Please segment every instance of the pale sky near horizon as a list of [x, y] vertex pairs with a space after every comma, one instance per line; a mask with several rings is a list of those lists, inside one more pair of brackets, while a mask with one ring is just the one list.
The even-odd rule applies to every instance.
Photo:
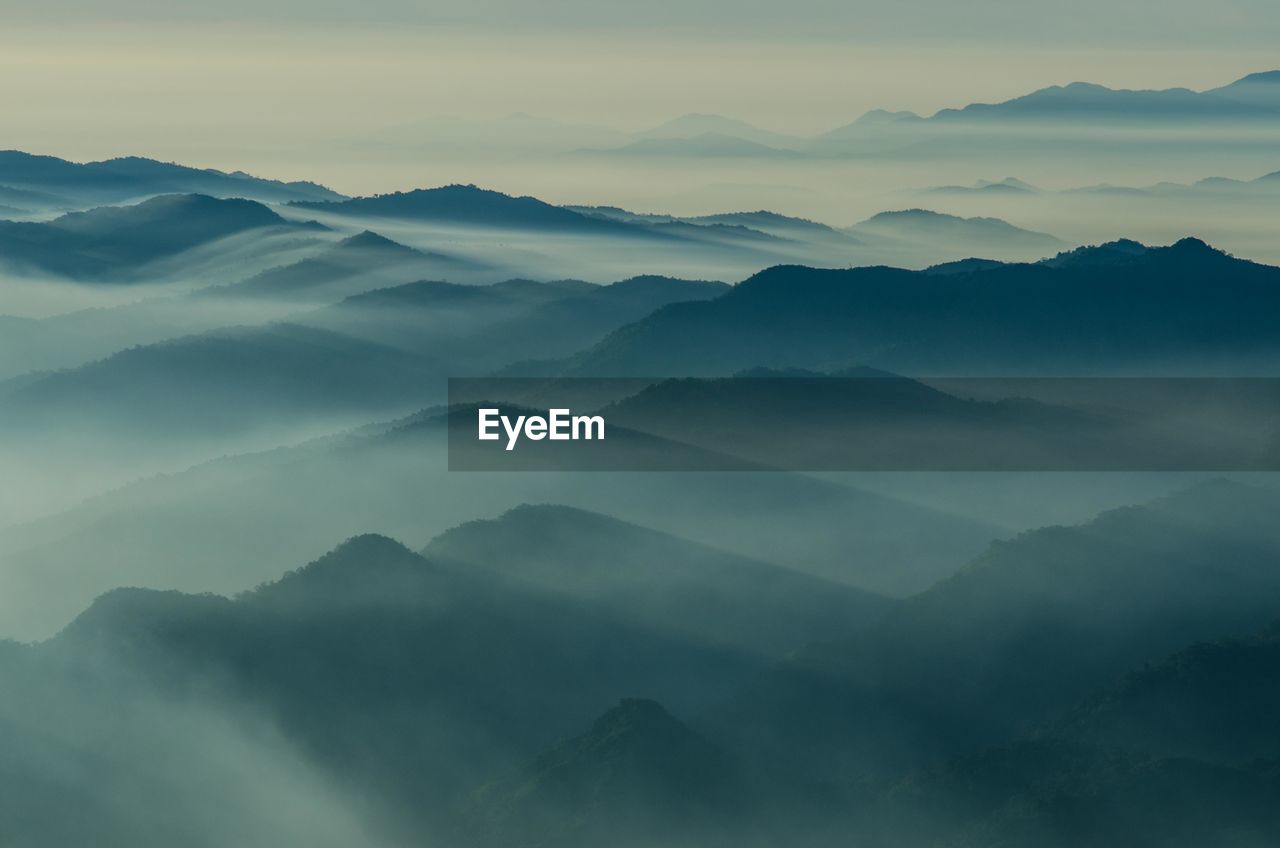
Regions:
[[1280, 67], [1280, 3], [1264, 0], [1057, 3], [984, 0], [965, 4], [928, 0], [890, 2], [657, 0], [641, 5], [564, 0], [534, 4], [512, 0], [474, 0], [465, 4], [374, 0], [355, 6], [330, 0], [204, 4], [153, 0], [16, 0], [0, 0], [0, 127], [0, 145], [83, 160], [133, 154], [289, 179], [312, 178], [349, 192], [384, 191], [416, 182], [373, 167], [370, 141], [399, 128], [492, 118], [517, 112], [634, 130], [689, 112], [725, 113], [777, 131], [810, 134], [845, 124], [872, 107], [929, 112], [948, 106], [1005, 99], [1046, 85], [1085, 80], [1122, 88], [1214, 87], [1254, 71]]

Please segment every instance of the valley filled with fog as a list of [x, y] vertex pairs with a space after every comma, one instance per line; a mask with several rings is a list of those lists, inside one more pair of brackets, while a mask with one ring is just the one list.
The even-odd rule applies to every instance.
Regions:
[[[328, 188], [323, 172], [297, 182], [134, 157], [78, 162], [33, 151], [0, 151], [0, 844], [17, 846], [320, 845], [570, 846], [737, 845], [1270, 845], [1280, 840], [1280, 527], [1280, 394], [1270, 384], [1280, 365], [1280, 70], [1207, 89], [1117, 90], [1078, 82], [925, 115], [879, 109], [823, 134], [765, 130], [727, 116], [691, 114], [641, 132], [533, 118], [432, 123], [361, 144], [405, 179], [402, 191], [353, 196]], [[538, 466], [459, 471], [450, 428], [477, 407], [449, 395], [458, 378], [511, 378], [524, 394], [475, 400], [546, 405], [556, 384], [581, 389], [582, 409], [610, 420], [617, 453], [600, 466], [548, 451]], [[970, 378], [1122, 380], [1103, 393], [970, 387]], [[889, 460], [841, 464], [823, 451], [843, 439]], [[427, 170], [485, 174], [487, 183], [415, 181]], [[821, 412], [802, 433], [784, 413]], [[1156, 389], [1194, 379], [1173, 401]], [[999, 433], [988, 454], [971, 434]]]

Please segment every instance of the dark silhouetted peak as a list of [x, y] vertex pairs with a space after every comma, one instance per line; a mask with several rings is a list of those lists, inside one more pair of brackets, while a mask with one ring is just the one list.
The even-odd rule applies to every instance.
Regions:
[[1047, 252], [1062, 247], [1064, 242], [1049, 234], [1020, 228], [1002, 219], [990, 217], [962, 217], [919, 208], [881, 212], [850, 228], [851, 233], [873, 237], [887, 236], [910, 239], [944, 239], [958, 242], [967, 247], [975, 240], [1012, 247], [1031, 248]]
[[1184, 255], [1214, 256], [1223, 257], [1229, 256], [1225, 252], [1212, 247], [1202, 240], [1195, 237], [1184, 237], [1168, 247], [1165, 250]]
[[198, 169], [167, 162], [160, 161], [137, 156], [124, 156], [92, 163], [96, 169], [105, 172], [119, 173], [134, 176], [167, 176], [177, 173], [192, 173], [219, 174], [215, 171]]
[[[606, 515], [568, 506], [552, 504], [522, 504], [508, 510], [495, 519], [479, 519], [465, 522], [437, 537], [424, 553], [432, 556], [455, 557], [477, 562], [499, 556], [504, 543], [531, 553], [559, 549], [570, 540], [580, 555], [583, 548], [609, 538], [616, 539], [652, 534], [654, 532]], [[594, 563], [579, 562], [573, 571], [590, 569]]]
[[166, 194], [129, 206], [100, 206], [86, 211], [69, 213], [44, 223], [20, 223], [0, 222], [0, 254], [5, 260], [79, 278], [112, 276], [125, 279], [135, 266], [172, 255], [215, 240], [259, 228], [293, 226], [264, 205], [246, 199], [220, 199], [202, 194]]
[[1137, 255], [1146, 252], [1148, 248], [1139, 242], [1129, 239], [1121, 239], [1104, 244], [1103, 246], [1120, 252], [1125, 252]]
[[514, 196], [468, 184], [452, 184], [435, 188], [428, 188], [328, 202], [296, 202], [294, 206], [352, 216], [384, 217], [503, 227], [631, 231], [630, 225], [609, 219], [586, 215], [561, 207], [553, 206], [531, 196]]
[[340, 559], [346, 557], [355, 557], [374, 558], [380, 560], [399, 560], [413, 557], [412, 552], [398, 541], [382, 535], [369, 533], [350, 538], [312, 565], [317, 565], [329, 559]]
[[710, 297], [727, 292], [730, 287], [726, 283], [701, 280], [690, 280], [654, 275], [641, 275], [600, 287], [598, 291], [606, 297], [626, 296], [631, 297], [641, 297], [671, 293], [679, 293], [683, 300], [685, 295], [690, 299], [705, 296]]
[[925, 273], [938, 275], [959, 274], [981, 271], [985, 271], [1000, 267], [1007, 264], [996, 260], [972, 257], [964, 259], [943, 263], [926, 268]]
[[137, 647], [156, 640], [195, 621], [206, 620], [213, 616], [234, 615], [234, 603], [226, 597], [213, 594], [189, 594], [181, 592], [128, 587], [111, 590], [100, 596], [55, 637], [58, 642], [70, 642], [96, 648], [109, 648], [129, 645]]
[[602, 288], [597, 284], [571, 279], [541, 281], [522, 278], [514, 278], [495, 283], [490, 287], [495, 291], [533, 301], [552, 299], [593, 292]]
[[0, 151], [0, 185], [52, 191], [77, 200], [73, 204], [82, 208], [91, 204], [126, 202], [149, 196], [178, 193], [202, 193], [222, 197], [247, 197], [270, 202], [297, 200], [334, 200], [343, 196], [322, 186], [307, 182], [285, 182], [255, 177], [239, 172], [229, 174], [213, 169], [192, 167], [135, 156], [120, 157], [103, 161], [79, 163], [48, 156], [38, 156], [17, 151]]
[[374, 602], [383, 603], [412, 602], [424, 586], [422, 580], [432, 572], [429, 563], [397, 541], [377, 534], [367, 534], [351, 538], [310, 564], [289, 572], [275, 582], [262, 585], [245, 595], [246, 600], [287, 607], [346, 606]]
[[911, 208], [903, 210], [884, 211], [876, 214], [867, 219], [864, 223], [897, 221], [904, 220], [943, 220], [958, 221], [963, 219], [957, 216], [940, 213], [921, 208]]
[[1040, 264], [1055, 267], [1065, 267], [1077, 265], [1108, 264], [1127, 262], [1148, 253], [1151, 249], [1136, 241], [1129, 239], [1120, 239], [1098, 245], [1088, 245], [1061, 252], [1053, 257], [1043, 260]]
[[[70, 230], [102, 232], [121, 228], [154, 224], [176, 226], [190, 226], [196, 223], [206, 227], [215, 228], [210, 238], [236, 231], [257, 227], [284, 224], [284, 219], [265, 206], [255, 201], [243, 199], [221, 199], [201, 194], [170, 194], [154, 197], [132, 206], [114, 207], [101, 207], [87, 211], [70, 213], [54, 220], [51, 225]], [[187, 240], [196, 241], [188, 235]]]
[[1137, 263], [1154, 264], [1161, 267], [1171, 263], [1184, 270], [1198, 263], [1218, 264], [1224, 262], [1239, 262], [1225, 252], [1211, 246], [1199, 238], [1185, 237], [1170, 245], [1162, 247], [1147, 247], [1135, 241], [1125, 239], [1093, 247], [1084, 247], [1063, 253], [1043, 262], [1048, 265], [1059, 267], [1112, 264], [1121, 265]]
[[858, 118], [855, 123], [862, 124], [879, 124], [890, 123], [907, 120], [917, 120], [921, 117], [914, 112], [903, 110], [894, 111], [876, 108], [868, 111]]
[[345, 249], [390, 251], [411, 254], [418, 253], [414, 249], [394, 241], [370, 230], [365, 230], [360, 233], [346, 238], [339, 242], [338, 246]]

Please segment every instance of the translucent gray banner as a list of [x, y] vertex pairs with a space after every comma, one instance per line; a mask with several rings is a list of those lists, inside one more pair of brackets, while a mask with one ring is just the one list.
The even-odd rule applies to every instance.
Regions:
[[1280, 471], [1280, 378], [961, 378], [913, 379], [870, 372], [862, 377], [828, 377], [786, 373], [713, 379], [471, 378], [450, 380], [447, 423], [450, 470], [629, 470], [968, 471]]

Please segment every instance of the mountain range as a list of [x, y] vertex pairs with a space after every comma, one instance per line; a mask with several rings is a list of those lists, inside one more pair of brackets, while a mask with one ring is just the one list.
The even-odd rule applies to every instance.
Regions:
[[430, 222], [443, 224], [623, 235], [644, 235], [646, 231], [597, 218], [585, 216], [571, 210], [551, 205], [532, 197], [516, 197], [470, 185], [451, 185], [443, 187], [332, 201], [297, 201], [290, 205], [311, 211], [335, 214], [357, 219], [388, 218]]
[[127, 282], [147, 264], [224, 238], [255, 230], [313, 229], [318, 225], [289, 222], [262, 204], [244, 199], [218, 199], [204, 195], [161, 195], [129, 207], [106, 206], [82, 212], [71, 212], [47, 222], [22, 222], [0, 221], [0, 256], [11, 269], [60, 275], [75, 279]]
[[564, 374], [656, 376], [727, 375], [758, 366], [837, 370], [856, 364], [931, 375], [1167, 373], [1200, 365], [1211, 373], [1255, 373], [1252, 357], [1273, 357], [1271, 323], [1280, 302], [1280, 277], [1274, 268], [1235, 259], [1190, 237], [1167, 247], [1149, 248], [1130, 241], [1071, 251], [1041, 263], [968, 266], [946, 274], [879, 268], [821, 270], [781, 266], [761, 272], [714, 301], [670, 306], [617, 332], [562, 365]]
[[221, 198], [243, 198], [272, 203], [296, 200], [321, 200], [340, 199], [341, 195], [313, 182], [285, 182], [259, 178], [240, 172], [228, 173], [211, 169], [201, 169], [134, 156], [84, 163], [73, 162], [55, 157], [9, 150], [0, 152], [0, 202], [14, 206], [22, 213], [83, 209], [87, 206], [136, 202], [158, 195], [179, 194], [201, 194]]
[[861, 132], [892, 127], [899, 129], [913, 124], [932, 125], [946, 124], [1062, 121], [1119, 125], [1131, 125], [1149, 121], [1191, 124], [1198, 121], [1245, 122], [1280, 120], [1280, 71], [1268, 71], [1248, 75], [1227, 85], [1198, 92], [1184, 88], [1149, 90], [1114, 89], [1092, 83], [1080, 82], [1046, 87], [999, 103], [975, 103], [963, 107], [943, 109], [926, 118], [911, 112], [892, 112], [873, 110], [855, 122], [827, 133], [819, 138], [831, 141], [852, 137]]
[[871, 110], [852, 122], [813, 136], [773, 132], [730, 117], [691, 113], [652, 129], [632, 134], [625, 143], [576, 149], [577, 154], [608, 155], [622, 158], [664, 156], [784, 159], [839, 157], [859, 152], [861, 142], [896, 138], [903, 144], [962, 129], [998, 128], [1006, 132], [1033, 131], [1045, 125], [1069, 126], [1074, 130], [1153, 126], [1194, 128], [1208, 122], [1222, 127], [1243, 126], [1267, 127], [1280, 119], [1280, 71], [1253, 73], [1226, 85], [1202, 91], [1179, 88], [1151, 90], [1116, 89], [1084, 81], [1050, 86], [1004, 101], [941, 109], [927, 117], [908, 111]]
[[[1224, 456], [1280, 456], [1280, 398], [1268, 382], [1221, 379], [1275, 372], [1280, 269], [1240, 259], [1193, 236], [1151, 247], [1144, 231], [1079, 247], [987, 215], [984, 204], [1009, 203], [1015, 222], [1063, 222], [1041, 205], [1100, 203], [1012, 178], [932, 191], [946, 213], [852, 197], [856, 166], [981, 148], [994, 165], [930, 171], [937, 182], [1024, 171], [1003, 157], [1027, 126], [1049, 145], [1069, 145], [1106, 124], [1181, 145], [1175, 109], [1265, 148], [1273, 74], [1207, 92], [1117, 92], [1073, 85], [961, 114], [864, 116], [853, 137], [813, 143], [703, 114], [609, 140], [647, 158], [634, 198], [660, 197], [672, 214], [550, 202], [463, 185], [350, 198], [320, 188], [131, 159], [87, 164], [0, 154], [0, 207], [0, 260], [0, 506], [0, 846], [217, 847], [232, 845], [683, 848], [1257, 846], [1280, 844], [1280, 526], [1280, 488], [1263, 473], [1210, 479]], [[848, 228], [759, 208], [759, 197], [729, 212], [660, 190], [659, 176], [701, 146], [697, 180], [716, 181], [721, 156], [763, 186], [812, 155], [841, 158], [828, 184]], [[567, 384], [573, 410], [607, 418], [609, 440], [521, 442], [521, 463], [468, 464], [479, 404], [545, 411]], [[1204, 236], [1266, 228], [1270, 178], [1145, 188], [1153, 202], [1214, 195], [1236, 218], [1204, 218]], [[1169, 474], [1014, 474], [990, 459], [1049, 444], [1079, 463], [1111, 445], [1123, 463], [1172, 456]], [[835, 442], [883, 463], [804, 473]], [[529, 183], [559, 198], [581, 186], [547, 171]], [[1179, 436], [1205, 423], [1209, 473]], [[1150, 162], [1122, 179], [1161, 179]], [[602, 462], [617, 447], [635, 464]], [[1167, 382], [1195, 389], [1162, 398]]]
[[[1279, 543], [1265, 516], [1276, 506], [1276, 491], [1215, 482], [1142, 506], [1105, 513], [1082, 527], [1049, 527], [998, 543], [952, 576], [902, 603], [869, 633], [844, 642], [815, 645], [782, 664], [717, 713], [714, 725], [723, 744], [774, 745], [775, 767], [786, 758], [807, 777], [841, 781], [929, 763], [969, 748], [1002, 744], [1066, 712], [1066, 708], [1119, 681], [1125, 673], [1198, 641], [1230, 635], [1246, 637], [1272, 620], [1280, 598], [1280, 580], [1270, 564]], [[1227, 560], [1215, 554], [1230, 549]]]
[[[864, 619], [859, 634], [821, 636], [827, 626], [801, 615], [791, 619], [810, 644], [771, 664], [733, 649], [762, 644], [731, 607], [708, 605], [722, 588], [758, 606], [754, 621], [785, 615], [795, 595], [741, 580], [732, 557], [599, 515], [555, 507], [523, 507], [491, 524], [463, 525], [435, 540], [421, 556], [382, 535], [358, 535], [309, 564], [231, 598], [126, 588], [103, 594], [54, 638], [34, 645], [0, 644], [0, 673], [23, 686], [6, 688], [5, 829], [20, 833], [32, 812], [74, 798], [78, 783], [67, 771], [26, 783], [18, 776], [58, 746], [105, 768], [128, 762], [147, 731], [118, 723], [109, 744], [100, 727], [127, 704], [192, 724], [191, 704], [245, 703], [283, 728], [276, 760], [300, 757], [361, 796], [375, 842], [435, 832], [451, 844], [569, 846], [665, 843], [699, 845], [827, 844], [838, 833], [878, 847], [923, 839], [950, 847], [995, 838], [1011, 846], [1128, 842], [1270, 840], [1277, 831], [1274, 713], [1275, 617], [1280, 591], [1274, 572], [1276, 491], [1217, 480], [1074, 527], [1046, 527], [1000, 543], [935, 586]], [[105, 811], [146, 789], [146, 772], [121, 767], [82, 813], [113, 836], [129, 829]], [[678, 596], [691, 576], [709, 593], [666, 619], [651, 604]], [[52, 706], [73, 685], [95, 692], [97, 716]], [[216, 767], [197, 757], [162, 792], [193, 791], [184, 777]], [[178, 732], [150, 744], [175, 754], [189, 749], [192, 737]], [[74, 738], [59, 723], [77, 716], [86, 732]], [[81, 825], [75, 817], [51, 827], [69, 834]], [[625, 564], [609, 561], [618, 548], [635, 557]], [[248, 720], [228, 707], [230, 728]]]

